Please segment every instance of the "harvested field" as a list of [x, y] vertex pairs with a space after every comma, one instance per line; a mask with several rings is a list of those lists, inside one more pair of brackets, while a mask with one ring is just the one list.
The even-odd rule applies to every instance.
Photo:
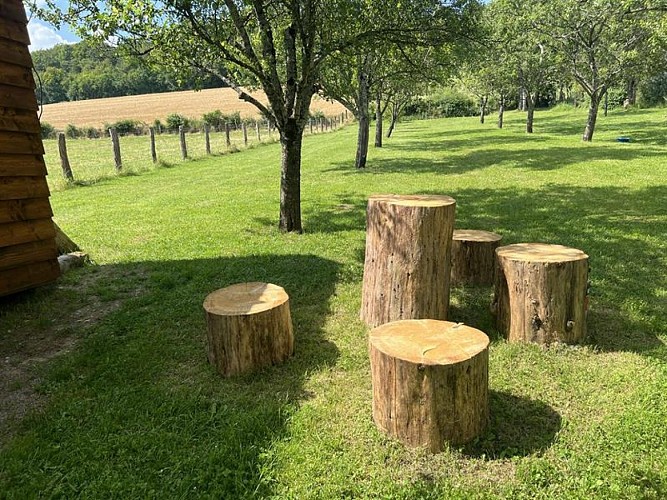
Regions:
[[[42, 121], [50, 124], [58, 129], [64, 129], [69, 123], [81, 127], [87, 126], [98, 127], [124, 119], [132, 119], [150, 123], [157, 119], [163, 120], [170, 114], [177, 113], [190, 118], [200, 118], [205, 113], [219, 110], [226, 114], [240, 113], [242, 118], [252, 118], [260, 115], [253, 105], [239, 99], [235, 91], [229, 88], [150, 94], [48, 104], [43, 107]], [[315, 112], [320, 111], [330, 117], [344, 112], [344, 107], [336, 102], [330, 102], [315, 96], [311, 104], [311, 109]], [[252, 92], [251, 94], [263, 102], [267, 102], [263, 92]]]

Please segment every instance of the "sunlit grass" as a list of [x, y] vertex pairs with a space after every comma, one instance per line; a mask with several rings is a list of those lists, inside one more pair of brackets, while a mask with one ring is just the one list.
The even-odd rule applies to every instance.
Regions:
[[[280, 145], [273, 144], [233, 154], [180, 163], [175, 137], [173, 157], [163, 156], [174, 168], [149, 168], [139, 174], [54, 192], [52, 199], [56, 221], [98, 264], [66, 276], [59, 284], [13, 299], [2, 306], [0, 336], [66, 331], [77, 339], [76, 349], [44, 366], [40, 390], [51, 402], [15, 427], [14, 437], [0, 453], [0, 490], [8, 497], [62, 496], [117, 497], [437, 498], [459, 497], [618, 498], [661, 498], [667, 495], [667, 345], [667, 167], [666, 110], [617, 111], [600, 120], [593, 144], [580, 142], [586, 111], [563, 108], [537, 114], [534, 135], [524, 135], [522, 113], [508, 113], [506, 129], [496, 130], [491, 116], [483, 127], [474, 118], [405, 122], [381, 150], [371, 148], [367, 170], [353, 170], [356, 131], [352, 128], [305, 139], [302, 178], [304, 236], [277, 232]], [[371, 391], [365, 326], [359, 321], [366, 199], [371, 193], [445, 193], [457, 199], [457, 227], [498, 231], [507, 243], [539, 241], [575, 246], [590, 254], [592, 291], [586, 344], [545, 349], [531, 345], [510, 345], [497, 337], [489, 310], [489, 288], [455, 288], [452, 295], [451, 319], [479, 327], [492, 337], [490, 360], [491, 420], [489, 430], [471, 445], [432, 456], [420, 450], [408, 450], [377, 432], [371, 420]], [[202, 300], [212, 289], [251, 279], [278, 283], [290, 294], [296, 337], [296, 355], [289, 363], [254, 375], [223, 381], [206, 363]], [[134, 138], [138, 155], [149, 155], [145, 138]], [[92, 321], [73, 321], [80, 310]], [[630, 144], [615, 142], [620, 135], [632, 137]]]

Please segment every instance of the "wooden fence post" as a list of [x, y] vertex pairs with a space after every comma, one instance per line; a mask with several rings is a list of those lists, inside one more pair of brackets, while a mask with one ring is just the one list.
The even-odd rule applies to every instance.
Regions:
[[65, 134], [61, 132], [62, 133], [58, 133], [58, 145], [59, 153], [61, 161], [61, 165], [64, 176], [68, 182], [72, 182], [74, 180], [73, 175], [69, 161], [67, 152], [66, 143], [66, 139]]
[[313, 122], [312, 117], [309, 121], [310, 133], [312, 136], [313, 132]]
[[185, 131], [183, 125], [179, 125], [179, 135], [180, 141], [181, 155], [184, 160], [188, 158], [187, 148], [185, 135]]
[[229, 148], [231, 145], [230, 132], [230, 127], [228, 122], [225, 122], [225, 130], [226, 146]]
[[256, 133], [258, 142], [261, 142], [260, 126], [259, 121], [256, 121]]
[[120, 146], [119, 137], [116, 128], [110, 128], [109, 133], [112, 141], [112, 145], [114, 157], [115, 167], [117, 171], [121, 171], [122, 167], [121, 153]]
[[245, 122], [242, 122], [242, 128], [244, 143], [244, 144], [247, 148], [248, 142], [247, 126]]
[[155, 128], [153, 127], [149, 127], [150, 144], [150, 148], [151, 156], [153, 163], [157, 163], [156, 143], [155, 142]]
[[210, 139], [210, 128], [208, 124], [207, 123], [204, 127], [205, 141], [205, 146], [206, 154], [209, 155], [211, 154]]

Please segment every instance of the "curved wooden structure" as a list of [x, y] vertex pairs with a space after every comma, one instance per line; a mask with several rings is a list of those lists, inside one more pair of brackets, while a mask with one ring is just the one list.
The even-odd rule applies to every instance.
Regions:
[[493, 232], [478, 230], [464, 230], [454, 230], [453, 235], [451, 262], [451, 281], [453, 285], [464, 284], [481, 284], [490, 285], [494, 284], [495, 262], [495, 251], [503, 237]]
[[371, 332], [369, 341], [373, 394], [373, 419], [380, 429], [411, 447], [423, 446], [434, 452], [442, 451], [446, 442], [456, 445], [471, 441], [484, 430], [488, 422], [488, 352], [489, 338], [480, 331], [461, 324], [432, 320], [402, 320], [382, 325]]
[[496, 250], [497, 264], [494, 302], [492, 308], [496, 314], [496, 327], [511, 341], [533, 342], [546, 345], [556, 342], [576, 343], [582, 340], [586, 333], [586, 322], [588, 270], [588, 256], [583, 251], [565, 246], [539, 243], [524, 243], [501, 247]]
[[450, 256], [455, 213], [455, 200], [449, 196], [389, 195], [376, 195], [369, 198], [367, 212], [367, 230], [362, 300], [361, 317], [369, 326], [373, 327], [398, 319], [446, 319], [449, 305], [450, 279]]
[[236, 284], [216, 291], [207, 296], [203, 305], [206, 312], [208, 336], [208, 360], [224, 377], [253, 371], [263, 367], [280, 363], [292, 355], [294, 350], [294, 342], [288, 295], [281, 287], [271, 284], [256, 282]]
[[38, 107], [35, 95], [35, 84], [32, 74], [32, 62], [28, 47], [30, 43], [27, 28], [27, 20], [21, 0], [3, 0], [0, 4], [0, 296], [10, 294], [52, 282], [60, 275], [55, 242], [55, 234], [46, 179], [46, 169], [43, 157], [44, 152], [37, 112]]

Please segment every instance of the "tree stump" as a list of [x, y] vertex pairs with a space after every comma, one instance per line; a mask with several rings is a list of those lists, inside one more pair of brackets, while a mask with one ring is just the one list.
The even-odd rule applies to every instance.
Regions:
[[451, 265], [451, 284], [483, 284], [490, 285], [494, 284], [495, 260], [495, 250], [499, 246], [502, 236], [492, 232], [477, 230], [454, 230], [453, 235]]
[[228, 376], [249, 372], [267, 366], [281, 363], [293, 354], [294, 343], [288, 296], [283, 288], [276, 285], [257, 282], [236, 284], [216, 291], [207, 296], [203, 305], [206, 312], [208, 332], [208, 359], [221, 375]]
[[482, 433], [488, 422], [488, 337], [481, 331], [456, 323], [432, 320], [403, 320], [382, 325], [371, 332], [369, 341], [373, 395], [373, 419], [381, 430], [410, 447], [423, 446], [433, 452], [443, 451], [445, 442], [455, 445], [466, 443]]
[[376, 195], [369, 198], [367, 213], [367, 230], [361, 314], [361, 319], [372, 327], [400, 319], [446, 319], [448, 314], [450, 285], [450, 259], [456, 200], [448, 196], [386, 195]]
[[570, 343], [576, 343], [583, 339], [586, 333], [587, 288], [588, 278], [588, 256], [580, 250], [559, 245], [536, 243], [524, 243], [497, 248], [495, 294], [492, 308], [496, 315], [496, 327], [511, 341], [533, 342], [548, 345], [556, 341]]

